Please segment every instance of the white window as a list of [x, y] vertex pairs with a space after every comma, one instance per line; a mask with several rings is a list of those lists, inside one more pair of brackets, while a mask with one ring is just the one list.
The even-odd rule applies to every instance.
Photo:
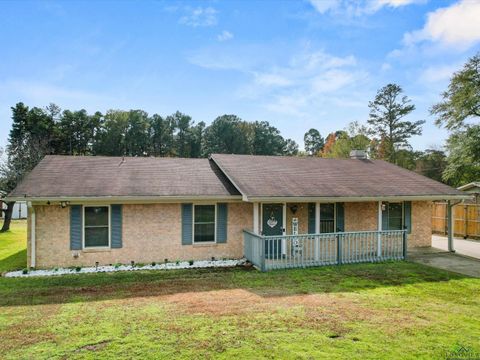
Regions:
[[193, 234], [193, 243], [202, 243], [215, 242], [216, 238], [215, 234], [216, 224], [216, 205], [194, 205], [194, 211]]
[[93, 248], [110, 247], [110, 206], [84, 206], [84, 240], [84, 248]]

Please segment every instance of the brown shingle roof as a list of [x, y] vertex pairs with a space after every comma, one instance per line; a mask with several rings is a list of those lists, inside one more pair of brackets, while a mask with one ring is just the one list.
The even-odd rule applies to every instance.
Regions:
[[249, 198], [274, 197], [333, 197], [426, 196], [463, 195], [460, 191], [441, 183], [381, 160], [328, 159], [313, 157], [291, 157], [213, 154], [211, 157], [227, 175], [241, 193]]
[[214, 163], [206, 159], [160, 158], [149, 158], [119, 157], [87, 156], [46, 156], [25, 178], [8, 197], [40, 197], [45, 198], [52, 197], [100, 197], [119, 196], [142, 197], [146, 196], [163, 197], [191, 196], [196, 197], [227, 197], [239, 194]]

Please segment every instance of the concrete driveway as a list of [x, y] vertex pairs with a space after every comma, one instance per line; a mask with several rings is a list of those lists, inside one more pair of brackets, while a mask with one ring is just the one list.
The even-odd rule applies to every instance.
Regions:
[[431, 247], [425, 248], [416, 248], [410, 249], [407, 256], [408, 260], [433, 267], [458, 273], [469, 276], [480, 278], [480, 260], [472, 257], [468, 257], [454, 253], [446, 252], [446, 251]]
[[[462, 238], [454, 238], [454, 248], [457, 254], [463, 255], [480, 259], [480, 241], [476, 240], [465, 240]], [[432, 247], [446, 251], [448, 251], [447, 237], [438, 235], [432, 235]]]

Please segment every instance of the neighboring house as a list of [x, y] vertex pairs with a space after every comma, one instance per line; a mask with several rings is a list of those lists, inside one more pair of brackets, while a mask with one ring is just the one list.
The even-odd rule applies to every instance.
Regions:
[[[25, 219], [27, 216], [27, 206], [26, 201], [17, 201], [14, 205], [12, 213], [12, 219]], [[0, 209], [5, 209], [8, 207], [7, 206], [4, 202], [0, 200]], [[3, 220], [4, 215], [4, 211], [0, 211], [0, 218], [2, 218]]]
[[462, 186], [458, 187], [458, 190], [465, 192], [474, 196], [474, 197], [475, 198], [468, 202], [473, 202], [479, 204], [480, 204], [480, 181], [476, 182], [472, 182]]
[[[435, 200], [456, 200], [465, 198], [464, 193], [443, 184], [383, 161], [366, 159], [357, 153], [355, 159], [328, 159], [308, 157], [289, 157], [234, 155], [213, 155], [207, 159], [46, 156], [7, 198], [26, 201], [29, 205], [28, 240], [28, 264], [41, 268], [49, 267], [139, 262], [143, 263], [195, 259], [241, 258], [245, 255], [259, 267], [266, 268], [265, 261], [306, 259], [312, 256], [311, 264], [320, 264], [319, 256], [329, 257], [336, 251], [337, 256], [364, 256], [365, 261], [373, 250], [379, 259], [386, 259], [386, 253], [399, 254], [403, 234], [409, 246], [431, 246], [431, 202]], [[327, 249], [335, 240], [338, 248]]]

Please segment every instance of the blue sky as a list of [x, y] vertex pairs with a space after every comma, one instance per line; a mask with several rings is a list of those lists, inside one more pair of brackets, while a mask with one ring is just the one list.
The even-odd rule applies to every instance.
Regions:
[[325, 136], [330, 132], [345, 128], [350, 121], [365, 122], [368, 117], [368, 101], [372, 100], [377, 89], [390, 82], [399, 83], [418, 108], [409, 118], [427, 120], [423, 136], [413, 138], [411, 142], [415, 150], [441, 146], [448, 134], [435, 126], [427, 111], [446, 87], [450, 76], [471, 56], [480, 50], [480, 1], [402, 0], [367, 0], [253, 1], [167, 2], [163, 1], [81, 2], [46, 2], [36, 1], [0, 2], [0, 146], [5, 146], [11, 123], [10, 107], [20, 100], [30, 106], [45, 106], [52, 102], [65, 109], [86, 109], [90, 112], [112, 109], [143, 109], [152, 114], [167, 115], [179, 110], [192, 116], [194, 120], [208, 123], [221, 114], [235, 114], [246, 120], [266, 120], [303, 146], [303, 134], [310, 128], [316, 128]]

